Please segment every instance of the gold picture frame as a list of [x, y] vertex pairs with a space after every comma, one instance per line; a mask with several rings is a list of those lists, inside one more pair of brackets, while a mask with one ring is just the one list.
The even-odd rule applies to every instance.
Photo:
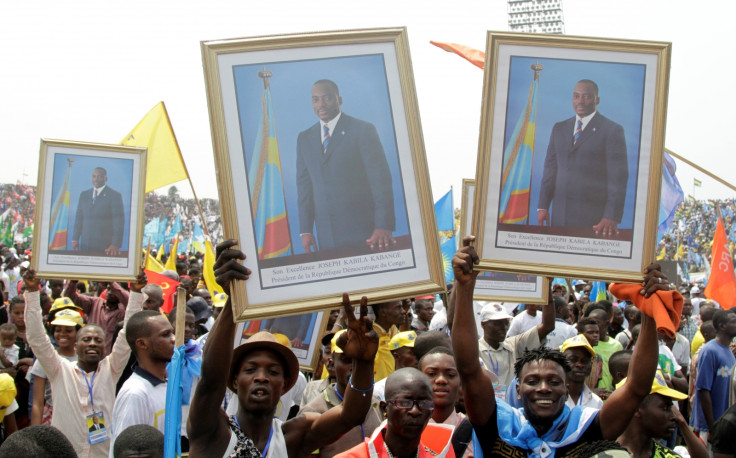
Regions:
[[[474, 300], [483, 301], [491, 301], [516, 303], [547, 304], [549, 293], [549, 278], [542, 276], [483, 270], [477, 277], [473, 296]], [[473, 222], [473, 205], [475, 193], [475, 179], [462, 179], [460, 238], [470, 235]]]
[[71, 278], [113, 281], [133, 281], [141, 270], [143, 229], [144, 225], [145, 181], [147, 154], [147, 148], [63, 140], [41, 139], [33, 238], [33, 255], [30, 264], [40, 278]]
[[[238, 323], [234, 346], [236, 347], [246, 342], [250, 335], [260, 331], [268, 331], [274, 334], [283, 334], [288, 339], [290, 348], [296, 356], [302, 371], [313, 372], [317, 369], [321, 346], [321, 340], [325, 333], [330, 314], [329, 310], [298, 315], [287, 316], [242, 322]], [[315, 374], [316, 378], [322, 374]]]
[[[318, 311], [339, 307], [343, 291], [356, 301], [365, 294], [372, 303], [443, 291], [445, 287], [423, 142], [405, 28], [390, 28], [271, 36], [201, 42], [214, 151], [225, 238], [236, 238], [248, 258], [243, 263], [254, 272], [247, 282], [236, 282], [232, 287], [237, 321]], [[329, 148], [322, 142], [317, 113], [310, 104], [310, 94], [316, 81], [341, 105], [340, 116], [330, 138]], [[375, 231], [390, 232], [389, 249], [371, 251], [365, 241], [374, 240]]]
[[[474, 202], [476, 245], [481, 260], [479, 269], [598, 280], [641, 281], [643, 268], [653, 261], [658, 221], [671, 43], [553, 35], [488, 32], [479, 151], [476, 172], [477, 194]], [[577, 127], [576, 115], [582, 115], [582, 124]], [[573, 111], [570, 101], [577, 96]]]

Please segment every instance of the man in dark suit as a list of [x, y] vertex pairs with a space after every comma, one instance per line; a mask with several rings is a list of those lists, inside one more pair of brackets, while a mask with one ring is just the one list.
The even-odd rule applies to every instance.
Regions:
[[83, 191], [80, 195], [76, 211], [72, 245], [73, 250], [88, 251], [104, 251], [107, 256], [119, 256], [124, 228], [124, 208], [121, 194], [107, 186], [107, 171], [103, 168], [99, 167], [94, 169], [92, 179], [93, 188]]
[[[395, 224], [392, 182], [388, 165], [375, 125], [341, 113], [340, 107], [342, 102], [337, 85], [329, 80], [319, 80], [312, 86], [312, 106], [320, 121], [299, 134], [297, 144], [297, 183], [300, 231], [303, 249], [308, 253], [320, 249], [326, 249], [366, 243], [372, 250], [387, 250], [396, 243], [392, 236]], [[317, 238], [312, 234], [316, 223]]]
[[[618, 232], [617, 226], [622, 221], [628, 177], [627, 152], [623, 127], [600, 114], [596, 109], [599, 102], [598, 87], [595, 82], [583, 79], [576, 84], [573, 94], [573, 106], [576, 116], [558, 123], [553, 127], [546, 156], [538, 207], [538, 225], [592, 227], [596, 235], [610, 236]], [[549, 208], [552, 202], [553, 206], [550, 222]]]

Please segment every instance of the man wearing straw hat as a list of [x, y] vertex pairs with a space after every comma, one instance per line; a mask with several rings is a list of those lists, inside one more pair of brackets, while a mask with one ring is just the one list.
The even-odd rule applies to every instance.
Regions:
[[[274, 417], [279, 399], [296, 383], [299, 366], [295, 355], [267, 332], [256, 333], [236, 349], [232, 349], [236, 329], [230, 297], [212, 329], [204, 349], [201, 379], [191, 404], [188, 427], [191, 456], [234, 457], [271, 457], [303, 456], [333, 442], [364, 420], [370, 406], [373, 386], [373, 363], [379, 341], [367, 316], [367, 298], [362, 298], [360, 319], [356, 319], [348, 297], [343, 294], [343, 305], [348, 321], [348, 331], [339, 344], [345, 356], [353, 359], [353, 367], [344, 396], [344, 402], [321, 415], [312, 413], [304, 414], [283, 423]], [[231, 280], [247, 280], [251, 272], [238, 261], [246, 257], [240, 250], [232, 248], [238, 242], [229, 240], [217, 245], [217, 260], [214, 267], [218, 284], [229, 294]], [[229, 418], [219, 408], [227, 387], [236, 392], [239, 404], [237, 414]]]

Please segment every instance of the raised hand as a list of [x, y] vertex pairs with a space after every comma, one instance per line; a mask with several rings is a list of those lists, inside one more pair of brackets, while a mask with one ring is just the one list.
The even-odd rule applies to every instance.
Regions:
[[40, 279], [37, 278], [35, 270], [28, 268], [23, 276], [23, 278], [26, 288], [29, 293], [34, 292], [39, 290]]
[[214, 266], [214, 270], [216, 281], [224, 290], [224, 292], [230, 296], [230, 284], [232, 280], [247, 280], [252, 271], [237, 261], [245, 259], [245, 254], [240, 250], [230, 248], [238, 244], [237, 240], [230, 239], [219, 243], [216, 247], [216, 261]]
[[470, 244], [475, 240], [475, 236], [465, 236], [462, 241], [462, 247], [457, 251], [452, 260], [452, 263], [455, 279], [459, 284], [464, 285], [475, 281], [475, 279], [479, 273], [479, 271], [474, 271], [472, 267], [480, 261], [474, 247]]
[[643, 272], [645, 274], [645, 278], [642, 284], [643, 288], [639, 293], [648, 298], [654, 293], [659, 290], [664, 291], [669, 291], [670, 287], [668, 279], [661, 271], [661, 266], [657, 263], [653, 263], [646, 267]]
[[137, 276], [134, 282], [130, 282], [130, 287], [132, 292], [139, 292], [148, 284], [147, 278], [145, 272], [141, 271]]
[[363, 296], [360, 301], [360, 318], [356, 319], [348, 294], [343, 293], [342, 303], [347, 321], [347, 332], [343, 333], [338, 340], [338, 344], [343, 350], [343, 354], [347, 357], [366, 361], [374, 359], [377, 352], [379, 340], [377, 333], [373, 329], [372, 321], [367, 316], [367, 297]]

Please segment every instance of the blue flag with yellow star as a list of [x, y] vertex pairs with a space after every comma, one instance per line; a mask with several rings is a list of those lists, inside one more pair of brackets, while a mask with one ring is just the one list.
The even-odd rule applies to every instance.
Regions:
[[442, 259], [446, 283], [452, 283], [454, 280], [454, 273], [452, 268], [451, 261], [457, 248], [456, 243], [452, 188], [439, 200], [435, 204], [435, 212], [440, 243]]

